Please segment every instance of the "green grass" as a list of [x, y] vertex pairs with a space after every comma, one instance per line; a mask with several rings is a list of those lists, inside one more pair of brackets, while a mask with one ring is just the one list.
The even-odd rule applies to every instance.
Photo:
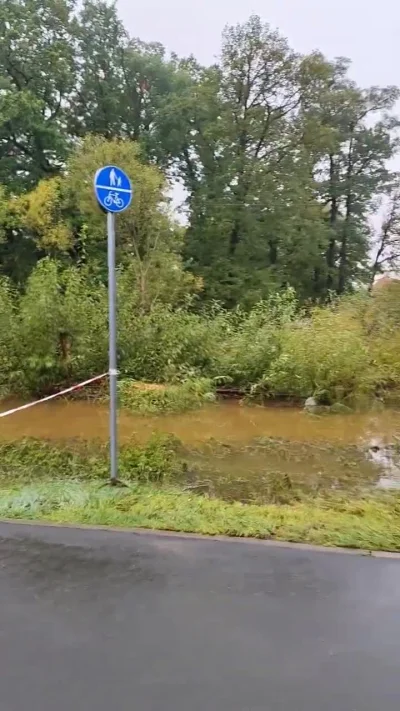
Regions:
[[188, 494], [176, 488], [161, 488], [153, 484], [134, 483], [129, 489], [102, 488], [97, 481], [42, 482], [8, 487], [3, 484], [0, 490], [0, 517], [4, 519], [29, 520], [76, 524], [108, 525], [118, 527], [135, 527], [193, 533], [267, 539], [376, 550], [400, 551], [400, 495], [388, 494], [351, 501], [336, 497], [297, 502], [291, 505], [265, 505], [230, 503], [217, 499]]
[[190, 479], [179, 443], [171, 437], [155, 436], [145, 444], [131, 443], [120, 448], [120, 477], [130, 485], [122, 489], [103, 487], [108, 475], [108, 451], [106, 446], [94, 443], [75, 442], [64, 446], [33, 440], [0, 443], [0, 518], [7, 519], [44, 521], [62, 523], [106, 525], [121, 527], [137, 527], [204, 534], [259, 538], [376, 550], [400, 551], [400, 492], [385, 492], [361, 487], [345, 493], [329, 491], [312, 493], [291, 487], [277, 497], [285, 473], [268, 473], [271, 480], [265, 503], [228, 501], [212, 496], [204, 496], [183, 490]]
[[[106, 479], [109, 470], [108, 445], [101, 442], [80, 440], [58, 443], [42, 440], [28, 438], [24, 440], [8, 441], [0, 441], [0, 487], [6, 482], [36, 483], [41, 480], [50, 481], [62, 479], [67, 481], [77, 479], [81, 480]], [[122, 445], [119, 450], [119, 465], [120, 475], [125, 479], [148, 483], [157, 483], [181, 480], [185, 472], [185, 465], [179, 455], [180, 442], [171, 436], [155, 433], [144, 445], [134, 441]]]

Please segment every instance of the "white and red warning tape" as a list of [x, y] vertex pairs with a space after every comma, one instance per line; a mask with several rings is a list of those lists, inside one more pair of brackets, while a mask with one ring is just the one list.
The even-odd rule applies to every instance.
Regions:
[[102, 374], [89, 379], [78, 384], [70, 387], [58, 392], [40, 399], [9, 410], [4, 412], [0, 412], [0, 418], [4, 417], [29, 408], [72, 392], [83, 387], [108, 376], [108, 372]]

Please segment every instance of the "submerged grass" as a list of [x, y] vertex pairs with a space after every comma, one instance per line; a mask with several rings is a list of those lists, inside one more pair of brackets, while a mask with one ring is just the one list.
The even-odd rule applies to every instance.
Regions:
[[[28, 438], [23, 440], [0, 442], [0, 485], [9, 482], [23, 482], [43, 480], [77, 480], [106, 479], [109, 470], [108, 453], [108, 445], [101, 442], [78, 440], [60, 443]], [[119, 451], [119, 465], [120, 475], [129, 480], [158, 483], [162, 482], [179, 481], [185, 473], [186, 465], [179, 455], [180, 442], [171, 436], [161, 434], [152, 436], [145, 444], [133, 442], [122, 445]]]

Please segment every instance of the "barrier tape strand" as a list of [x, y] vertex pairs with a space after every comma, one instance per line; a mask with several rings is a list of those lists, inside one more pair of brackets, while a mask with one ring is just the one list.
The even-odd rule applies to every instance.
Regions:
[[102, 374], [89, 379], [58, 392], [40, 399], [6, 411], [0, 413], [0, 418], [13, 414], [20, 411], [25, 410], [37, 405], [64, 395], [72, 392], [76, 390], [108, 376], [108, 372]]

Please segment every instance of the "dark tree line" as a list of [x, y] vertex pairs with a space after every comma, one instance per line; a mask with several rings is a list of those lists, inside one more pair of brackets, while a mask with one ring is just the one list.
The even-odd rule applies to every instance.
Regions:
[[[205, 68], [192, 57], [167, 56], [161, 44], [147, 44], [128, 36], [112, 4], [87, 0], [80, 7], [72, 0], [0, 0], [0, 255], [2, 272], [18, 279], [25, 272], [14, 265], [38, 260], [44, 252], [38, 248], [28, 254], [23, 230], [16, 230], [12, 200], [33, 190], [44, 180], [62, 175], [71, 151], [88, 134], [137, 142], [142, 160], [159, 168], [171, 182], [179, 180], [185, 189], [187, 225], [180, 249], [185, 269], [203, 280], [203, 298], [220, 300], [229, 306], [251, 303], [282, 287], [294, 286], [301, 299], [323, 300], [331, 291], [341, 294], [361, 282], [367, 283], [381, 268], [395, 266], [399, 255], [398, 177], [387, 167], [398, 149], [398, 120], [393, 112], [399, 93], [396, 87], [359, 88], [350, 78], [347, 59], [327, 60], [320, 52], [304, 56], [293, 51], [284, 38], [255, 16], [245, 24], [225, 29], [219, 61]], [[383, 202], [386, 212], [376, 235], [369, 220]], [[79, 248], [70, 251], [70, 259], [80, 259]]]

